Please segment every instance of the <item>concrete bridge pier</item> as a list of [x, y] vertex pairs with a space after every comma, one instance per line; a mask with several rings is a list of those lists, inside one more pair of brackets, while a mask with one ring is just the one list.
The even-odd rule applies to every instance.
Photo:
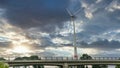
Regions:
[[42, 66], [41, 64], [39, 68], [44, 68], [43, 64]]
[[30, 66], [27, 66], [27, 68], [30, 68]]
[[83, 65], [76, 65], [72, 66], [67, 67], [69, 68], [89, 68], [87, 66]]
[[88, 68], [88, 65], [85, 65], [85, 68]]
[[77, 68], [85, 68], [85, 65], [77, 65]]
[[25, 68], [27, 68], [26, 64], [24, 67]]
[[69, 66], [69, 68], [73, 68], [73, 66]]
[[63, 66], [63, 68], [69, 68], [69, 67], [68, 63], [64, 63]]
[[58, 68], [63, 68], [62, 64], [61, 66], [58, 66]]
[[13, 68], [20, 68], [20, 66], [13, 66]]
[[15, 68], [15, 66], [12, 67]]

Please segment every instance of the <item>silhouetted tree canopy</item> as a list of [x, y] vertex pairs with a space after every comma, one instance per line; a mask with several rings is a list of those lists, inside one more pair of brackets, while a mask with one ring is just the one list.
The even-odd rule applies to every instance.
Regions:
[[[91, 60], [93, 58], [87, 54], [83, 54], [80, 58], [82, 60]], [[107, 65], [92, 65], [92, 68], [107, 68]], [[85, 66], [84, 65], [80, 65], [80, 68], [85, 68]]]
[[40, 58], [38, 56], [34, 55], [32, 56], [30, 56], [30, 60], [38, 60]]
[[39, 57], [35, 55], [33, 55], [29, 57], [24, 56], [26, 57], [18, 57], [14, 59], [16, 60], [39, 60]]
[[1, 62], [1, 60], [5, 60], [2, 56], [0, 59]]
[[93, 58], [87, 54], [83, 54], [80, 58], [82, 60], [91, 60]]
[[23, 60], [22, 57], [18, 57], [13, 60]]
[[120, 65], [116, 65], [116, 67], [114, 68], [120, 68]]

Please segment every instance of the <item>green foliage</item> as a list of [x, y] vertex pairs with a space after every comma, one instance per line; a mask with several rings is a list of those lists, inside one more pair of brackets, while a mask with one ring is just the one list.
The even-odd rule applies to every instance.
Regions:
[[0, 60], [0, 61], [4, 61], [5, 59], [1, 57]]
[[93, 58], [87, 54], [83, 54], [80, 58], [82, 60], [91, 60]]
[[114, 68], [120, 68], [120, 65], [116, 65], [116, 67]]
[[18, 57], [13, 60], [30, 60], [30, 58], [28, 57]]
[[[87, 54], [83, 54], [80, 58], [82, 60], [91, 60], [93, 58]], [[92, 68], [107, 68], [107, 65], [92, 65]], [[82, 65], [80, 65], [81, 67], [79, 68], [86, 68]]]
[[13, 60], [22, 60], [22, 57], [18, 57]]
[[[16, 60], [39, 60], [39, 57], [35, 55], [33, 55], [29, 57], [18, 57], [14, 59]], [[44, 66], [42, 65], [33, 65], [34, 68], [44, 68]]]
[[30, 60], [30, 57], [22, 57], [22, 60]]
[[[87, 54], [83, 54], [80, 58], [82, 60], [91, 60], [93, 58]], [[78, 68], [85, 68], [85, 66], [83, 65], [79, 65]], [[86, 68], [88, 68], [87, 66]]]
[[33, 56], [27, 57], [18, 57], [14, 59], [16, 60], [38, 60], [40, 58], [38, 56], [34, 55]]
[[6, 63], [0, 62], [0, 68], [9, 68], [9, 65]]
[[40, 58], [38, 56], [34, 55], [29, 57], [31, 58], [29, 59], [34, 60], [38, 60]]

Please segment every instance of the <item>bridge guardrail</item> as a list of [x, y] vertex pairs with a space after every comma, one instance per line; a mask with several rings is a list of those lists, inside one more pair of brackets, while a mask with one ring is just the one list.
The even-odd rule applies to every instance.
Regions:
[[[92, 59], [86, 59], [88, 58], [80, 59], [80, 56], [78, 59], [74, 59], [74, 57], [38, 57], [40, 58], [35, 60], [120, 60], [120, 57], [92, 57]], [[28, 59], [24, 59], [22, 60], [26, 60]]]
[[41, 57], [40, 60], [120, 60], [120, 57], [94, 57], [91, 59], [86, 59], [88, 58], [83, 59], [77, 58], [79, 59], [75, 59], [72, 57]]

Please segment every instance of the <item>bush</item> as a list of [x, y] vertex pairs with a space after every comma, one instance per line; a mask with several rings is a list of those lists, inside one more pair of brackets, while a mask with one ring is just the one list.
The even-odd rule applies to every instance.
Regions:
[[9, 65], [6, 63], [0, 62], [0, 68], [9, 68]]

